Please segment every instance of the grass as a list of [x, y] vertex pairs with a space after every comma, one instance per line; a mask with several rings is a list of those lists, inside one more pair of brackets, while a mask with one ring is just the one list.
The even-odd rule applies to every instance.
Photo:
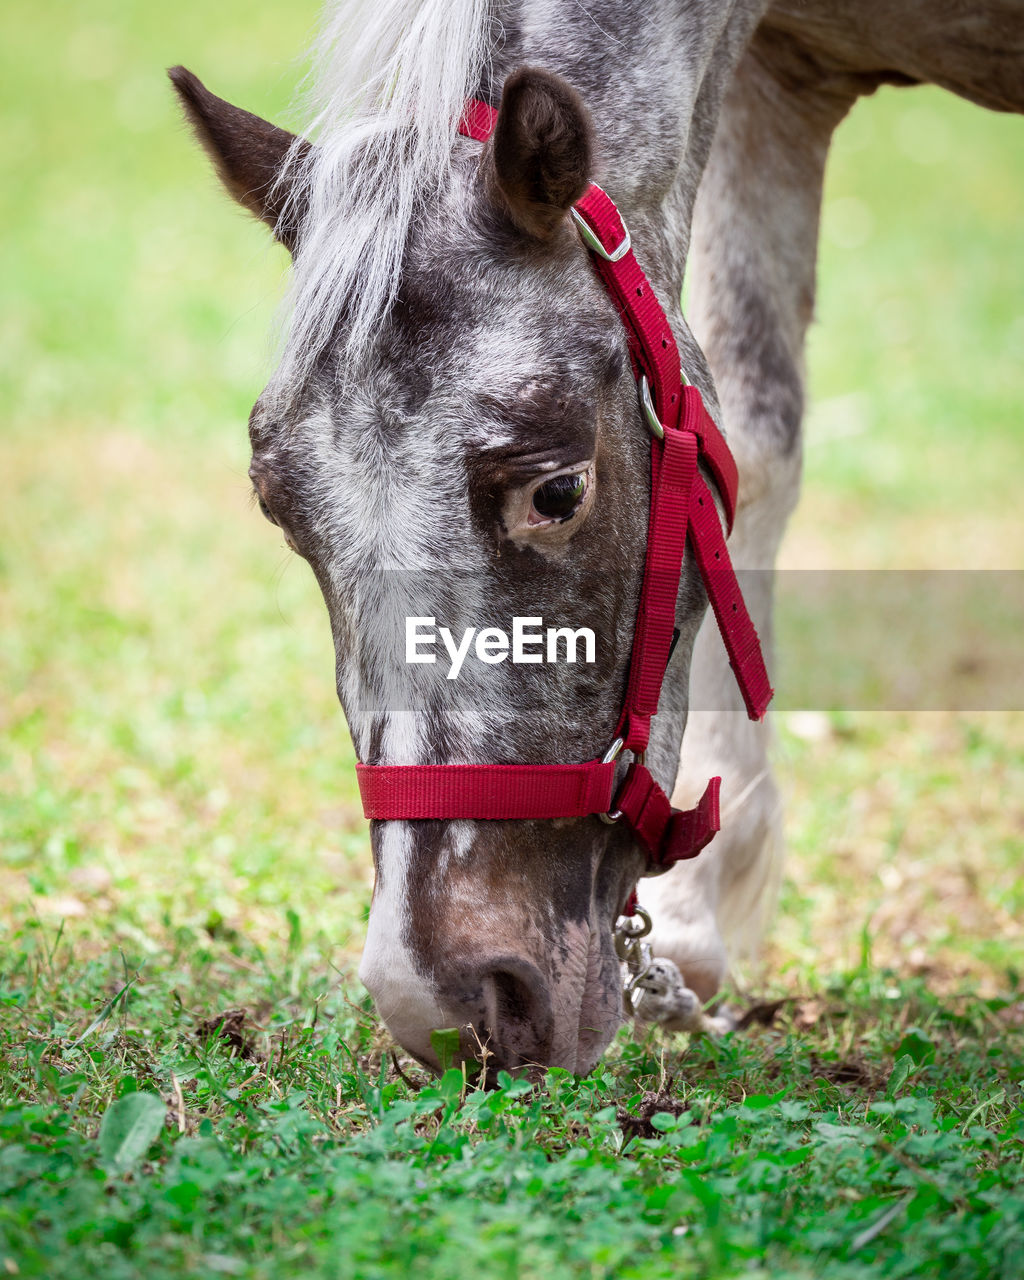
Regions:
[[[764, 968], [744, 974], [734, 1000], [786, 999], [770, 1021], [718, 1042], [621, 1038], [593, 1076], [479, 1094], [453, 1075], [427, 1083], [409, 1060], [393, 1057], [354, 978], [372, 877], [346, 733], [334, 700], [329, 632], [316, 586], [248, 504], [244, 418], [261, 382], [283, 258], [220, 195], [178, 121], [159, 68], [184, 60], [228, 97], [281, 120], [301, 66], [280, 60], [300, 49], [315, 6], [92, 4], [57, 21], [37, 5], [11, 0], [0, 55], [0, 121], [11, 168], [0, 188], [0, 415], [3, 453], [0, 546], [0, 1267], [20, 1275], [369, 1276], [383, 1273], [731, 1277], [757, 1267], [782, 1276], [1019, 1276], [1024, 1244], [1021, 1120], [1024, 714], [794, 713], [780, 717], [779, 767], [788, 795], [789, 874]], [[783, 554], [788, 568], [1024, 568], [1017, 481], [1024, 467], [1023, 250], [1016, 226], [1024, 192], [1024, 128], [925, 90], [884, 93], [860, 106], [841, 130], [826, 202], [805, 495]]]
[[[454, 1068], [433, 1082], [388, 1055], [366, 1005], [350, 1002], [337, 978], [325, 979], [318, 949], [304, 943], [296, 916], [290, 944], [282, 950], [181, 930], [159, 956], [136, 949], [82, 963], [56, 931], [30, 925], [18, 935], [19, 959], [4, 976], [4, 1081], [12, 1101], [0, 1122], [0, 1250], [11, 1273], [81, 1275], [362, 1277], [383, 1274], [541, 1276], [555, 1267], [572, 1276], [734, 1275], [753, 1267], [775, 1275], [1016, 1277], [1024, 1231], [1024, 1125], [1020, 1107], [1022, 1007], [1007, 1000], [939, 1000], [924, 984], [863, 967], [781, 1014], [772, 1025], [685, 1049], [621, 1038], [604, 1064], [583, 1081], [553, 1070], [539, 1090], [504, 1075], [497, 1091], [475, 1091]], [[201, 1016], [228, 991], [251, 1009], [215, 1022]]]

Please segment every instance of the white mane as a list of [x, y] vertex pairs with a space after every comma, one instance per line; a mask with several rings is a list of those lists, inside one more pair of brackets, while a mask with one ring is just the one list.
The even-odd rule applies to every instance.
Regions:
[[449, 171], [453, 142], [466, 98], [477, 90], [487, 57], [490, 0], [329, 0], [315, 46], [305, 99], [312, 117], [305, 135], [316, 145], [305, 163], [294, 151], [287, 173], [294, 184], [291, 200], [307, 209], [291, 290], [292, 313], [284, 353], [288, 381], [303, 374], [332, 337], [343, 307], [347, 318], [346, 355], [355, 360], [364, 350], [395, 298], [406, 239], [419, 196], [442, 181]]

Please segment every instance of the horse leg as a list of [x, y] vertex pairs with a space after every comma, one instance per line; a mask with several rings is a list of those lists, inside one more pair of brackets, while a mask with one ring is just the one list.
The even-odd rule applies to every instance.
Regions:
[[[800, 481], [804, 338], [813, 310], [818, 223], [826, 157], [832, 132], [865, 84], [862, 80], [815, 79], [812, 67], [758, 34], [741, 63], [726, 98], [696, 204], [689, 263], [693, 284], [688, 318], [708, 360], [720, 398], [723, 423], [740, 472], [739, 507], [729, 545], [753, 619], [770, 654], [772, 627], [772, 570], [784, 528], [797, 499]], [[673, 802], [689, 808], [713, 774], [722, 776], [722, 830], [701, 856], [644, 885], [642, 896], [654, 919], [653, 950], [677, 963], [688, 985], [705, 1001], [716, 994], [728, 968], [728, 954], [754, 947], [773, 904], [781, 867], [781, 804], [768, 760], [770, 727], [747, 720], [714, 620], [708, 615], [700, 631], [691, 667], [690, 708]]]

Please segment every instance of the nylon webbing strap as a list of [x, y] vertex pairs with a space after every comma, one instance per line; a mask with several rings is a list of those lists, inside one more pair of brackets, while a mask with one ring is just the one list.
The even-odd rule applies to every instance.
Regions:
[[[683, 385], [678, 349], [669, 322], [630, 245], [627, 231], [614, 203], [600, 187], [592, 185], [574, 208], [597, 270], [624, 324], [634, 374], [647, 381], [652, 409], [664, 434], [652, 440], [650, 506], [645, 566], [624, 702], [617, 732], [622, 748], [640, 754], [647, 747], [671, 648], [682, 564], [688, 536], [750, 718], [761, 719], [772, 695], [757, 634], [745, 606], [728, 553], [714, 498], [697, 464], [705, 465], [716, 485], [730, 530], [736, 510], [738, 475], [732, 455], [696, 388]], [[712, 778], [699, 804], [690, 811], [673, 810], [667, 795], [642, 763], [632, 763], [614, 802], [615, 763], [604, 760], [573, 764], [356, 766], [365, 816], [377, 819], [544, 819], [606, 813], [613, 805], [658, 867], [698, 854], [719, 828], [719, 778]], [[487, 104], [471, 99], [459, 123], [460, 132], [483, 143], [490, 137], [499, 113]]]
[[496, 109], [478, 99], [469, 99], [458, 125], [458, 132], [480, 142], [486, 141], [494, 130], [498, 114]]
[[656, 713], [675, 628], [676, 606], [682, 562], [684, 556], [692, 488], [697, 472], [697, 441], [693, 434], [667, 427], [663, 441], [652, 444], [652, 479], [645, 569], [635, 629], [626, 696], [616, 735], [622, 737], [625, 750], [644, 751], [649, 743], [651, 720]]
[[720, 828], [719, 796], [721, 779], [717, 776], [710, 779], [702, 797], [694, 809], [686, 811], [675, 810], [664, 791], [644, 766], [636, 763], [630, 766], [616, 802], [618, 810], [629, 823], [635, 835], [655, 865], [664, 866], [695, 856], [707, 845]]
[[[677, 426], [682, 398], [682, 383], [679, 353], [671, 327], [654, 291], [631, 248], [615, 261], [592, 252], [592, 263], [616, 306], [623, 322], [635, 371], [647, 375], [654, 405], [662, 424]], [[599, 185], [592, 184], [575, 207], [577, 213], [589, 227], [609, 255], [614, 256], [626, 240], [627, 232], [615, 204]]]
[[728, 551], [712, 494], [702, 477], [698, 474], [693, 487], [689, 516], [692, 542], [701, 576], [749, 717], [755, 721], [763, 718], [773, 694], [765, 665], [759, 638], [746, 606]]
[[366, 818], [440, 819], [445, 818], [543, 819], [585, 816], [610, 810], [615, 777], [615, 764], [595, 761], [573, 765], [492, 765], [356, 766], [357, 778]]
[[[654, 409], [666, 433], [666, 451], [673, 426], [696, 437], [700, 461], [706, 463], [719, 489], [729, 529], [733, 524], [739, 480], [732, 454], [694, 386], [681, 387], [678, 350], [671, 327], [631, 248], [616, 262], [592, 252], [592, 259], [625, 325], [634, 370], [647, 377]], [[698, 475], [694, 484], [698, 500], [690, 508], [690, 534], [705, 587], [749, 716], [753, 719], [762, 719], [772, 695], [760, 645], [732, 567], [718, 515], [704, 479]], [[575, 207], [610, 257], [625, 241], [626, 231], [615, 205], [603, 190], [594, 184]], [[631, 705], [630, 695], [640, 683], [635, 668], [648, 664], [642, 639], [643, 601], [635, 639], [627, 700], [618, 731], [626, 736], [625, 746], [643, 750], [649, 735], [649, 716], [644, 707]], [[654, 528], [653, 515], [660, 444], [652, 443], [652, 516], [648, 544], [648, 566], [651, 560]], [[635, 727], [639, 736], [635, 745], [628, 735]]]

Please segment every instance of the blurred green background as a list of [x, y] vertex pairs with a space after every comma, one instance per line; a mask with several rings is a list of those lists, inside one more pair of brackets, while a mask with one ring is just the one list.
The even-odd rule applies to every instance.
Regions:
[[[158, 951], [176, 931], [232, 932], [284, 945], [294, 911], [331, 961], [347, 974], [359, 948], [372, 877], [346, 728], [335, 701], [329, 628], [315, 583], [250, 505], [245, 420], [270, 364], [270, 326], [283, 281], [284, 255], [220, 190], [181, 122], [162, 68], [182, 60], [225, 97], [286, 124], [316, 4], [92, 2], [81, 6], [8, 0], [0, 56], [0, 424], [0, 923], [62, 919], [83, 948], [129, 939], [137, 952]], [[840, 132], [829, 177], [822, 246], [819, 322], [812, 336], [805, 496], [784, 551], [788, 567], [1023, 567], [1024, 373], [1024, 120], [994, 116], [933, 90], [887, 91], [859, 105]], [[790, 873], [769, 961], [773, 977], [873, 958], [950, 982], [1000, 983], [1019, 959], [1024, 896], [1017, 871], [1024, 846], [1024, 717], [1017, 715], [802, 715], [780, 716], [779, 767], [789, 799]]]

